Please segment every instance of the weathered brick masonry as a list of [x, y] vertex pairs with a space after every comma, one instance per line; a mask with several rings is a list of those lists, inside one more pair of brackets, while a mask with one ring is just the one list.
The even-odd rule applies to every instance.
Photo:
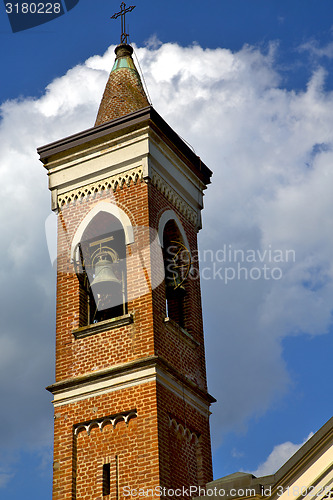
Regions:
[[[110, 102], [104, 102], [99, 114], [99, 126], [39, 149], [40, 156], [49, 174], [53, 209], [58, 211], [58, 259], [56, 347], [56, 382], [48, 388], [54, 395], [54, 475], [53, 500], [95, 500], [131, 498], [130, 490], [162, 488], [180, 488], [192, 485], [203, 485], [212, 480], [212, 470], [209, 425], [209, 406], [214, 401], [207, 391], [200, 286], [197, 271], [183, 282], [181, 303], [182, 323], [166, 316], [166, 291], [162, 251], [156, 244], [156, 234], [162, 244], [166, 224], [173, 224], [179, 239], [193, 255], [196, 251], [203, 190], [209, 182], [211, 173], [151, 107], [141, 108], [134, 91], [135, 110], [128, 115], [128, 102], [121, 106], [123, 95], [120, 91], [116, 117], [103, 117], [104, 110], [112, 108]], [[76, 271], [74, 246], [85, 226], [93, 233], [94, 221], [101, 226], [113, 217], [122, 223], [126, 240], [126, 267], [127, 297], [126, 312], [121, 316], [89, 325], [86, 303], [87, 299]], [[117, 85], [126, 85], [126, 96], [130, 95], [131, 83], [127, 75], [130, 71], [137, 87], [136, 70], [126, 48], [122, 47], [123, 62], [115, 68]], [[102, 100], [109, 99], [107, 91]]]

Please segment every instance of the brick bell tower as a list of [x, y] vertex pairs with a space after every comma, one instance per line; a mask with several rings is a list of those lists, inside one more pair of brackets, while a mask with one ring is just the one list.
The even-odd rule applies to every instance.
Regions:
[[[53, 500], [119, 500], [148, 489], [150, 497], [164, 488], [180, 489], [191, 486], [203, 486], [212, 479], [209, 408], [214, 400], [207, 391], [199, 274], [196, 253], [198, 232], [200, 228], [203, 192], [210, 180], [211, 172], [149, 104], [132, 58], [133, 47], [123, 42], [115, 49], [116, 59], [104, 92], [94, 127], [38, 149], [40, 158], [48, 172], [53, 209], [58, 215], [57, 304], [56, 343], [56, 382], [47, 389], [54, 395], [54, 471]], [[180, 497], [189, 498], [181, 491]]]

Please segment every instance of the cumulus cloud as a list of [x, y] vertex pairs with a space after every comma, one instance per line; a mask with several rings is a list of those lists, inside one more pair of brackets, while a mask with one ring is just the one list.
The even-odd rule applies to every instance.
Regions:
[[275, 446], [269, 456], [267, 457], [266, 461], [259, 465], [255, 472], [251, 472], [254, 476], [259, 477], [268, 475], [273, 474], [299, 450], [304, 443], [310, 439], [314, 435], [311, 432], [306, 439], [300, 444], [295, 444], [289, 441]]
[[[48, 453], [52, 442], [52, 413], [51, 396], [43, 388], [54, 381], [55, 305], [55, 272], [50, 263], [44, 231], [44, 224], [50, 212], [50, 199], [47, 187], [47, 177], [36, 152], [37, 147], [89, 126], [98, 107], [97, 98], [92, 99], [88, 88], [100, 95], [104, 82], [100, 71], [90, 69], [88, 64], [70, 70], [65, 76], [52, 82], [40, 99], [18, 99], [2, 103], [0, 110], [0, 172], [2, 207], [0, 216], [1, 236], [0, 256], [1, 262], [0, 274], [1, 278], [0, 299], [1, 307], [0, 352], [0, 404], [0, 435], [1, 445], [0, 466], [0, 486], [4, 487], [13, 476], [11, 467], [19, 458], [18, 449]], [[1, 471], [1, 464], [6, 464], [7, 470]], [[78, 98], [75, 87], [80, 90]]]
[[[281, 338], [299, 333], [320, 334], [327, 332], [331, 324], [333, 235], [331, 218], [333, 199], [331, 195], [333, 150], [333, 94], [324, 90], [325, 73], [321, 68], [314, 72], [305, 91], [288, 91], [283, 88], [275, 64], [276, 44], [271, 44], [266, 52], [247, 46], [235, 54], [227, 49], [205, 50], [196, 45], [184, 48], [174, 44], [154, 44], [149, 48], [136, 48], [154, 106], [178, 133], [193, 145], [197, 153], [214, 172], [213, 181], [205, 196], [204, 228], [199, 237], [202, 269], [207, 268], [202, 281], [210, 390], [222, 403], [214, 407], [213, 428], [215, 438], [223, 431], [240, 428], [250, 416], [264, 412], [278, 396], [288, 390], [290, 380], [281, 353]], [[0, 248], [2, 323], [0, 335], [0, 369], [1, 379], [0, 440], [7, 447], [47, 447], [51, 441], [51, 404], [43, 386], [53, 381], [51, 362], [54, 356], [54, 271], [50, 264], [44, 232], [44, 222], [49, 214], [49, 196], [46, 176], [35, 152], [36, 147], [92, 126], [114, 56], [111, 46], [104, 56], [94, 56], [51, 83], [41, 98], [9, 101], [2, 104], [0, 128], [1, 155], [0, 168], [3, 209], [0, 215], [3, 243]], [[235, 277], [226, 282], [226, 266], [235, 271]], [[240, 251], [237, 258], [228, 255], [228, 249]], [[295, 258], [285, 259], [288, 250], [294, 251]], [[255, 261], [247, 258], [254, 251]], [[266, 279], [262, 267], [266, 266]]]
[[[326, 73], [321, 67], [314, 71], [304, 91], [288, 91], [280, 86], [280, 78], [275, 68], [276, 44], [271, 44], [265, 54], [246, 46], [236, 54], [224, 49], [204, 50], [198, 46], [184, 49], [172, 44], [167, 44], [154, 51], [139, 50], [146, 79], [155, 105], [180, 134], [196, 147], [197, 152], [214, 171], [213, 181], [205, 197], [204, 228], [199, 237], [202, 269], [207, 268], [202, 282], [207, 343], [208, 369], [211, 392], [224, 404], [214, 406], [213, 420], [214, 428], [228, 430], [242, 427], [249, 415], [263, 413], [275, 399], [288, 390], [290, 379], [281, 355], [281, 339], [286, 336], [304, 333], [314, 335], [328, 332], [332, 319], [332, 257], [333, 238], [331, 213], [333, 206], [330, 187], [332, 183], [332, 122], [333, 94], [324, 90]], [[263, 262], [257, 257], [255, 262], [242, 262], [241, 257], [234, 258], [233, 250], [243, 251], [245, 256], [251, 251], [267, 252]]]
[[[204, 228], [199, 237], [202, 269], [207, 268], [202, 284], [207, 343], [208, 372], [211, 392], [223, 403], [214, 406], [213, 419], [215, 443], [219, 430], [241, 429], [250, 414], [262, 414], [274, 400], [287, 391], [291, 382], [281, 354], [281, 339], [286, 336], [304, 333], [314, 335], [328, 332], [332, 319], [332, 251], [333, 243], [332, 218], [333, 200], [331, 195], [332, 175], [332, 122], [333, 94], [324, 90], [326, 73], [321, 67], [314, 71], [304, 91], [288, 91], [280, 86], [281, 82], [275, 64], [276, 44], [271, 44], [265, 54], [248, 45], [236, 54], [224, 49], [204, 50], [198, 46], [182, 48], [172, 44], [166, 44], [154, 51], [138, 50], [154, 105], [176, 130], [194, 146], [197, 152], [214, 171], [213, 180], [205, 199]], [[224, 249], [267, 252], [264, 262], [242, 262], [225, 252], [225, 262], [220, 252]], [[226, 284], [226, 266], [232, 279]], [[210, 250], [213, 254], [213, 262], [208, 258]], [[269, 269], [264, 276], [263, 264]]]

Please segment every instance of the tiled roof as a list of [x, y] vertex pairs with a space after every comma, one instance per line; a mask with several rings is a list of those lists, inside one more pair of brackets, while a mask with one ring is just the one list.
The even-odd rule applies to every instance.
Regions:
[[141, 80], [132, 58], [133, 49], [130, 45], [122, 44], [116, 47], [115, 51], [116, 55], [116, 59], [108, 80], [99, 109], [95, 125], [97, 126], [135, 111], [137, 111], [149, 105], [147, 97], [143, 88]]

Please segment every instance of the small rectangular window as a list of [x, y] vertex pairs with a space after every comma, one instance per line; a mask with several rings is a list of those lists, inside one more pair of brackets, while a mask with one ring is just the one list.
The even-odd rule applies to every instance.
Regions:
[[110, 495], [110, 463], [103, 465], [103, 496], [107, 496]]

